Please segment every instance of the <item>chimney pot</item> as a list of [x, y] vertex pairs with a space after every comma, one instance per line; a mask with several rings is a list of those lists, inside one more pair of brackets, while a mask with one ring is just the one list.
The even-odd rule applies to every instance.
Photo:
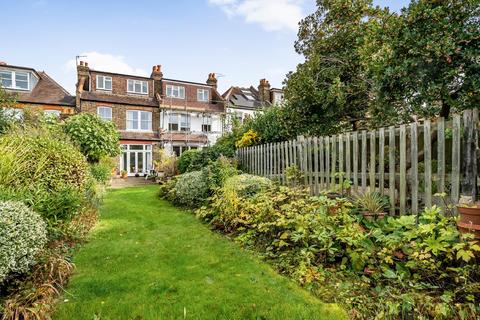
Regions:
[[161, 70], [161, 65], [157, 65], [156, 68], [157, 66], [157, 71], [160, 72]]
[[85, 62], [85, 67], [88, 67], [88, 62]]
[[83, 66], [84, 64], [84, 62], [82, 61], [80, 61], [80, 65]]

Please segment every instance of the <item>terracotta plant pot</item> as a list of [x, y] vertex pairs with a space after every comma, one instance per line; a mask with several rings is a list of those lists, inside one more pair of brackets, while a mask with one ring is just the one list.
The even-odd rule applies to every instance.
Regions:
[[362, 212], [363, 217], [368, 220], [372, 220], [376, 219], [380, 220], [385, 218], [384, 217], [386, 216], [386, 213], [383, 212], [379, 213]]
[[457, 221], [457, 226], [460, 232], [464, 234], [466, 233], [470, 233], [474, 234], [476, 240], [480, 240], [480, 205], [478, 204], [471, 207], [461, 206], [457, 207], [459, 214], [460, 218], [458, 222]]

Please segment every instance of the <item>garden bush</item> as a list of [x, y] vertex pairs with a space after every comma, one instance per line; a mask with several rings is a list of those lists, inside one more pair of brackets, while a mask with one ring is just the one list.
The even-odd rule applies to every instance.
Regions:
[[188, 171], [189, 171], [189, 167], [191, 166], [192, 162], [195, 162], [195, 159], [200, 155], [201, 151], [196, 149], [194, 149], [190, 150], [184, 151], [178, 159], [178, 170], [180, 174], [182, 174]]
[[115, 167], [115, 161], [113, 158], [107, 157], [103, 157], [96, 163], [92, 163], [88, 166], [90, 166], [90, 172], [92, 176], [98, 183], [102, 184], [106, 184], [109, 180], [112, 174], [112, 171]]
[[222, 188], [215, 193], [208, 204], [197, 210], [197, 216], [234, 237], [244, 245], [255, 249], [276, 265], [279, 271], [289, 275], [328, 301], [338, 302], [350, 309], [352, 318], [372, 319], [397, 318], [438, 318], [475, 319], [480, 312], [480, 267], [478, 263], [479, 245], [472, 241], [472, 237], [458, 233], [455, 218], [445, 217], [437, 207], [427, 209], [418, 217], [410, 215], [375, 221], [366, 220], [360, 215], [356, 215], [352, 204], [346, 199], [330, 199], [325, 196], [311, 197], [306, 190], [275, 185], [263, 178], [249, 175], [240, 175], [228, 179]]
[[42, 130], [30, 130], [25, 132], [17, 131], [0, 137], [0, 199], [6, 200], [10, 199], [23, 201], [48, 220], [49, 224], [55, 224], [59, 220], [68, 219], [77, 212], [82, 203], [88, 200], [86, 191], [89, 174], [88, 165], [84, 156], [67, 140]]
[[40, 216], [30, 209], [23, 203], [11, 201], [0, 201], [0, 284], [14, 273], [26, 273], [32, 265], [35, 264], [35, 258], [37, 254], [44, 246], [47, 240], [45, 223]]
[[112, 157], [116, 156], [120, 153], [119, 144], [119, 139], [120, 137], [117, 128], [113, 122], [103, 120], [95, 114], [86, 113], [83, 113], [70, 117], [65, 121], [64, 130], [74, 143], [77, 144], [81, 151], [87, 158], [91, 162], [97, 162], [103, 157]]
[[209, 190], [207, 181], [205, 176], [202, 171], [195, 171], [187, 173], [180, 176], [176, 182], [175, 187], [175, 194], [174, 203], [183, 206], [194, 208], [200, 206], [207, 198], [209, 194]]

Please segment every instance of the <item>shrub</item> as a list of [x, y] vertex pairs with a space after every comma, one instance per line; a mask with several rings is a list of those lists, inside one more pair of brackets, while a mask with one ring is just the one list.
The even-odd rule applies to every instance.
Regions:
[[92, 176], [98, 183], [105, 184], [108, 182], [112, 174], [112, 171], [115, 167], [115, 160], [111, 158], [107, 157], [103, 157], [96, 163], [92, 163], [88, 166], [90, 166], [90, 172]]
[[39, 251], [43, 248], [47, 241], [46, 232], [46, 226], [41, 217], [26, 206], [19, 202], [7, 201], [5, 202], [0, 202], [0, 283], [2, 283], [7, 277], [13, 273], [26, 273], [35, 262], [35, 257]]
[[86, 197], [86, 186], [89, 175], [88, 165], [83, 155], [63, 137], [55, 136], [41, 130], [30, 130], [26, 132], [16, 132], [0, 137], [0, 199], [7, 200], [18, 200], [26, 203], [47, 219], [49, 223], [55, 224], [59, 220], [66, 219], [74, 215]]
[[174, 203], [179, 205], [188, 207], [193, 208], [198, 207], [206, 200], [209, 195], [209, 188], [208, 183], [204, 174], [200, 171], [194, 171], [192, 172], [186, 173], [180, 176], [177, 181], [175, 185], [175, 196]]
[[115, 125], [113, 122], [105, 121], [100, 118], [96, 115], [88, 113], [83, 113], [70, 117], [65, 121], [64, 130], [74, 143], [78, 145], [81, 151], [87, 158], [91, 162], [97, 162], [103, 157], [112, 157], [116, 156], [120, 153], [119, 144], [119, 134]]
[[165, 177], [173, 177], [177, 172], [177, 159], [176, 155], [170, 155], [164, 150], [166, 149], [160, 149], [159, 152], [159, 159], [156, 163], [156, 169], [164, 173]]
[[189, 171], [189, 167], [191, 166], [192, 162], [195, 162], [195, 160], [200, 154], [202, 152], [196, 149], [191, 149], [193, 150], [188, 150], [183, 152], [179, 158], [178, 161], [178, 170], [180, 174], [182, 174], [188, 171]]
[[251, 129], [250, 129], [245, 133], [244, 133], [240, 140], [237, 141], [235, 145], [236, 145], [237, 148], [248, 147], [252, 145], [257, 144], [260, 140], [260, 139], [257, 133]]

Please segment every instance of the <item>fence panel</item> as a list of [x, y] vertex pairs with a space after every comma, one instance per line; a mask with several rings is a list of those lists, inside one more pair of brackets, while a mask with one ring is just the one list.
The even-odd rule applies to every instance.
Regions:
[[390, 214], [416, 213], [433, 203], [443, 206], [443, 202], [433, 196], [437, 192], [448, 192], [451, 203], [457, 203], [461, 194], [465, 196], [477, 197], [477, 161], [479, 130], [478, 110], [467, 110], [461, 115], [453, 115], [451, 122], [441, 117], [432, 121], [428, 119], [397, 127], [393, 126], [370, 131], [366, 130], [342, 133], [337, 135], [318, 137], [300, 137], [292, 140], [239, 149], [235, 156], [245, 172], [265, 176], [285, 184], [288, 182], [286, 174], [289, 166], [297, 166], [302, 172], [305, 186], [310, 188], [311, 195], [339, 188], [345, 180], [350, 181], [352, 193], [376, 191], [388, 197], [390, 201]]

